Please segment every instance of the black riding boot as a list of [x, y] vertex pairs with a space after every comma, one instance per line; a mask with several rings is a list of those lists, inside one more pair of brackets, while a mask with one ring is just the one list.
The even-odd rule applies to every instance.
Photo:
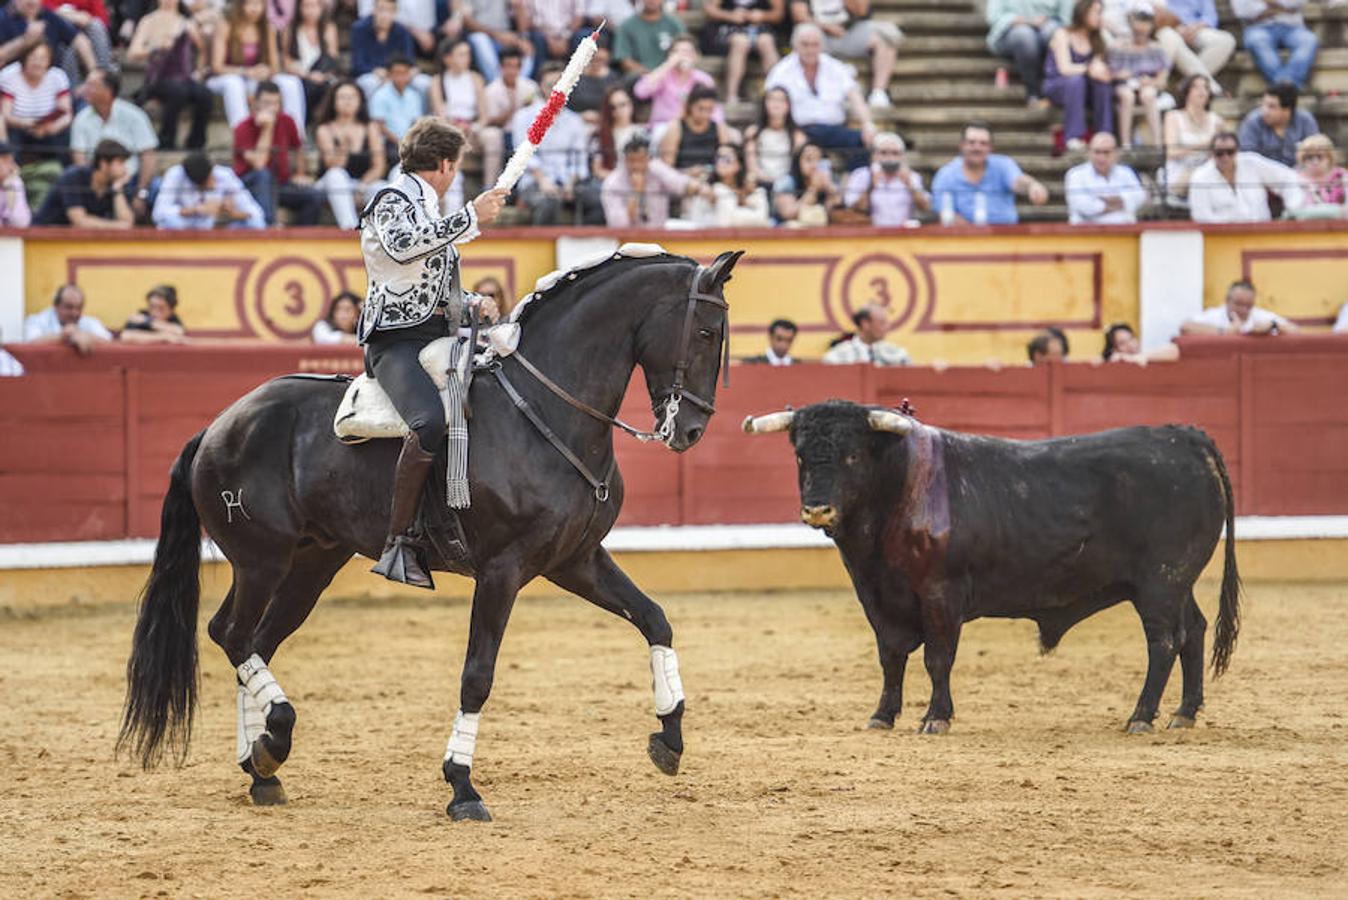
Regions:
[[379, 562], [370, 570], [391, 580], [423, 588], [434, 589], [433, 581], [419, 559], [419, 552], [423, 546], [421, 539], [410, 531], [414, 521], [426, 479], [435, 456], [423, 450], [414, 431], [406, 436], [397, 463], [394, 482], [389, 531], [384, 550]]

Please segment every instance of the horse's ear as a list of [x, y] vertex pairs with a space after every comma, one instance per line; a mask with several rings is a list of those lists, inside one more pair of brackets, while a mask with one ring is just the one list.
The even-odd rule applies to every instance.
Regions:
[[717, 258], [705, 271], [703, 278], [702, 290], [709, 292], [713, 291], [730, 280], [731, 271], [739, 259], [744, 255], [745, 251], [741, 250], [723, 252]]

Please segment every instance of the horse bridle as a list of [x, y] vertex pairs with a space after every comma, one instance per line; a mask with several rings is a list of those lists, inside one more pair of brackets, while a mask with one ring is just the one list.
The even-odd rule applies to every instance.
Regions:
[[[711, 416], [715, 413], [714, 403], [689, 390], [683, 382], [691, 361], [692, 342], [698, 303], [709, 303], [722, 309], [722, 345], [718, 366], [725, 386], [729, 384], [729, 336], [728, 303], [724, 298], [700, 291], [700, 282], [708, 267], [697, 265], [689, 289], [673, 384], [653, 402], [653, 411], [658, 414], [663, 403], [663, 414], [655, 431], [642, 431], [581, 401], [557, 384], [517, 350], [510, 355], [544, 387], [574, 408], [600, 421], [617, 428], [644, 443], [657, 440], [669, 447], [674, 435], [676, 418], [684, 400]], [[491, 364], [490, 369], [516, 405], [539, 431], [570, 463], [595, 490], [596, 498], [601, 502], [608, 500], [608, 480], [613, 468], [612, 462], [604, 479], [598, 479], [537, 415], [504, 374], [499, 359]]]

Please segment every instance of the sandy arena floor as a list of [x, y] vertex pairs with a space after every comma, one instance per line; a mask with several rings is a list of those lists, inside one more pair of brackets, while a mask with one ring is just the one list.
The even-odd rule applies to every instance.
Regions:
[[[1057, 896], [1148, 895], [1252, 897], [1348, 895], [1348, 619], [1343, 588], [1255, 585], [1247, 591], [1245, 627], [1228, 677], [1209, 686], [1207, 708], [1193, 732], [1127, 738], [1118, 731], [1140, 688], [1145, 656], [1140, 627], [1130, 608], [1116, 608], [1079, 626], [1054, 656], [1040, 659], [1029, 623], [979, 622], [966, 629], [955, 671], [956, 720], [951, 735], [935, 739], [914, 734], [929, 689], [919, 653], [909, 667], [905, 715], [894, 733], [863, 730], [881, 685], [870, 632], [856, 603], [843, 593], [666, 597], [689, 697], [683, 773], [673, 780], [657, 773], [644, 754], [653, 725], [646, 652], [631, 627], [577, 600], [521, 601], [516, 607], [479, 742], [475, 779], [497, 821], [489, 825], [449, 823], [439, 765], [454, 708], [468, 613], [466, 603], [325, 601], [272, 666], [299, 710], [295, 752], [281, 772], [291, 805], [262, 811], [248, 806], [245, 779], [234, 765], [234, 677], [218, 649], [203, 640], [203, 707], [189, 764], [147, 775], [113, 755], [132, 608], [1, 619], [0, 896], [505, 896]], [[1177, 703], [1178, 668], [1163, 709]], [[1210, 619], [1216, 591], [1199, 594]]]

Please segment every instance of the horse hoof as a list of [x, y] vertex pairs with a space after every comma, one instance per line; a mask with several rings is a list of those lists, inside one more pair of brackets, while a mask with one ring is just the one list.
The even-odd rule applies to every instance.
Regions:
[[872, 717], [867, 723], [866, 728], [872, 730], [891, 730], [895, 727], [892, 720], [888, 721], [878, 717]]
[[254, 806], [274, 806], [285, 805], [289, 800], [279, 779], [273, 778], [267, 781], [254, 783], [249, 791]]
[[950, 729], [950, 720], [931, 719], [923, 722], [919, 730], [919, 734], [928, 735], [943, 735], [948, 733]]
[[1134, 720], [1129, 722], [1126, 728], [1126, 733], [1132, 735], [1149, 734], [1154, 732], [1154, 726], [1149, 722], [1138, 720]]
[[453, 822], [468, 821], [491, 822], [493, 819], [482, 801], [467, 801], [456, 804], [451, 803], [447, 808], [447, 813]]
[[284, 759], [277, 760], [264, 741], [265, 735], [257, 738], [253, 743], [251, 760], [253, 769], [260, 778], [270, 778], [278, 771]]
[[1190, 729], [1194, 728], [1196, 723], [1194, 717], [1185, 716], [1180, 714], [1176, 714], [1172, 716], [1167, 729]]
[[680, 767], [681, 753], [674, 750], [667, 745], [660, 733], [652, 733], [648, 745], [648, 755], [656, 767], [663, 773], [670, 776], [677, 775]]

